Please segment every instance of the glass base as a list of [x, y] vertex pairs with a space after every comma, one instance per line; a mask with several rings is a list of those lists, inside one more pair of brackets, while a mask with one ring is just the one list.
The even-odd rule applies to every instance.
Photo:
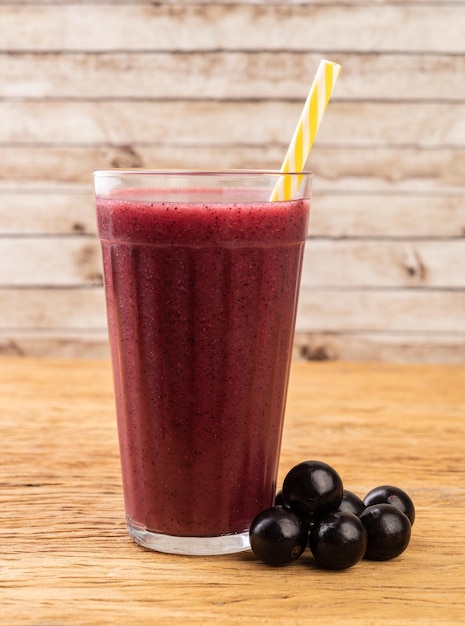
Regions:
[[240, 533], [210, 537], [181, 537], [162, 534], [149, 531], [144, 527], [136, 524], [128, 516], [126, 519], [128, 532], [131, 538], [137, 543], [151, 550], [172, 554], [189, 555], [214, 555], [229, 554], [244, 551], [250, 549], [249, 535], [248, 531]]

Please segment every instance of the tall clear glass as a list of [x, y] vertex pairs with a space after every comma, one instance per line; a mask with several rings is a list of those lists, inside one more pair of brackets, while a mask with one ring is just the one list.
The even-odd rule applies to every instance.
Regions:
[[113, 366], [120, 451], [128, 532], [135, 541], [157, 551], [188, 554], [220, 554], [248, 549], [248, 529], [254, 516], [274, 501], [304, 244], [307, 233], [312, 175], [304, 172], [298, 194], [292, 201], [270, 202], [270, 195], [280, 176], [279, 171], [196, 171], [110, 170], [94, 172], [98, 231], [102, 246], [109, 335]]

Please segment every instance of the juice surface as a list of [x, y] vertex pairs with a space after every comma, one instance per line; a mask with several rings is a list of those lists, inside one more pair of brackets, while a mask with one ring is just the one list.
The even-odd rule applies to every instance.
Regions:
[[266, 202], [204, 203], [149, 201], [145, 193], [119, 191], [113, 198], [97, 198], [99, 235], [102, 241], [109, 330], [112, 351], [126, 512], [131, 520], [153, 532], [178, 536], [214, 536], [247, 530], [254, 515], [271, 505], [274, 497], [303, 248], [306, 236], [309, 206], [308, 200], [273, 203]]

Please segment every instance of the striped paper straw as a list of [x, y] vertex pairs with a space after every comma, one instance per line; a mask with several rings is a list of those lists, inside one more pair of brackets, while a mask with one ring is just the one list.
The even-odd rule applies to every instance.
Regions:
[[[341, 66], [331, 61], [321, 60], [306, 101], [280, 171], [284, 173], [288, 172], [302, 172], [314, 141], [337, 79], [341, 70]], [[302, 177], [296, 176], [280, 176], [274, 188], [270, 200], [275, 201], [292, 199], [301, 182]]]

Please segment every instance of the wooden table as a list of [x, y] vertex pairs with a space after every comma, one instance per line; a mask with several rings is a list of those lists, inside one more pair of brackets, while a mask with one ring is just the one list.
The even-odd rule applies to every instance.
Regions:
[[225, 557], [185, 557], [151, 553], [131, 542], [125, 531], [109, 363], [103, 361], [49, 360], [3, 357], [0, 361], [0, 622], [5, 625], [188, 624], [300, 624], [349, 625], [450, 624], [465, 623], [465, 366], [408, 366], [379, 364], [295, 363], [293, 367], [281, 466], [281, 478], [294, 463], [314, 457], [333, 464], [344, 479], [345, 486], [363, 496], [370, 488], [385, 482], [405, 487], [416, 503], [417, 515], [410, 546], [400, 558], [382, 563], [364, 561], [348, 571], [333, 573], [316, 568], [309, 553], [290, 567], [274, 569], [257, 562], [250, 552]]

